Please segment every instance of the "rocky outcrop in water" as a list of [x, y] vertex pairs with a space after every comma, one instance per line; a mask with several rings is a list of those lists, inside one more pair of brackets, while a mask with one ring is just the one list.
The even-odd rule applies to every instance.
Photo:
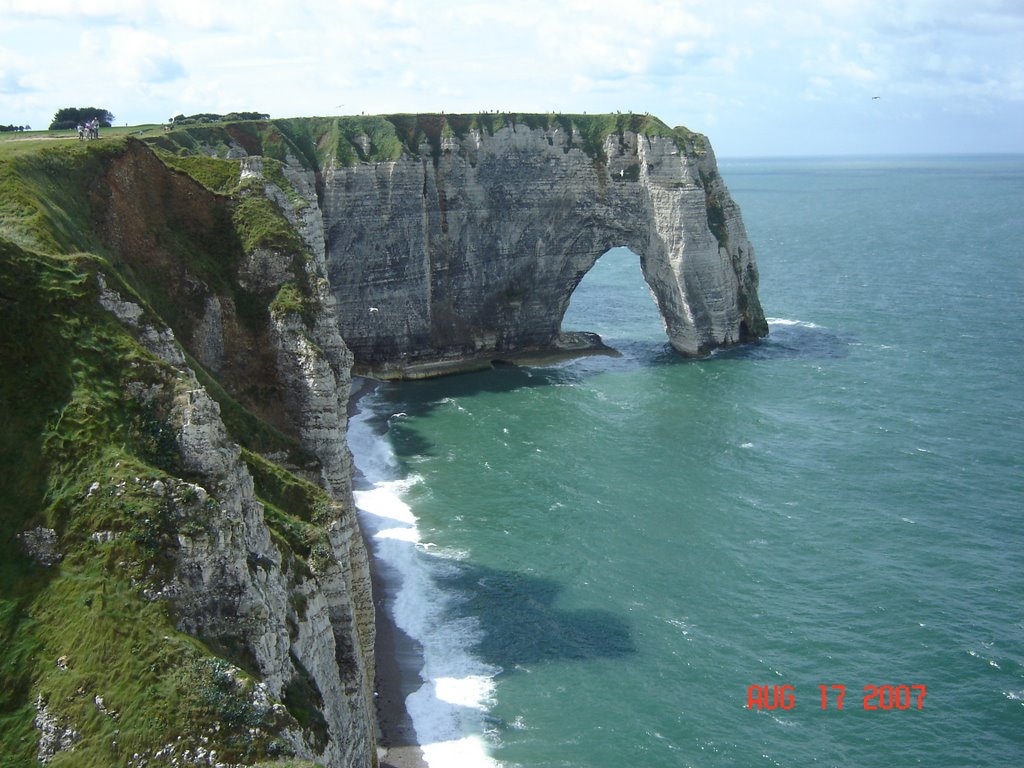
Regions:
[[433, 140], [424, 132], [416, 152], [381, 161], [328, 165], [323, 172], [323, 214], [331, 286], [337, 298], [342, 334], [360, 366], [381, 375], [418, 376], [560, 347], [560, 324], [575, 287], [600, 256], [613, 246], [626, 246], [640, 255], [641, 267], [664, 320], [670, 344], [682, 354], [693, 355], [766, 336], [767, 327], [757, 296], [758, 269], [740, 215], [717, 170], [715, 157], [705, 137], [681, 129], [644, 132], [643, 127], [608, 131], [603, 137], [586, 136], [570, 121], [513, 120], [490, 132], [473, 127], [456, 136], [449, 118]]

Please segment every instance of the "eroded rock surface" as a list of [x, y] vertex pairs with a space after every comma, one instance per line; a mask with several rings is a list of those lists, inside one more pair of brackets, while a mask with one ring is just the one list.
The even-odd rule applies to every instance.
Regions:
[[[178, 531], [175, 565], [170, 581], [150, 599], [167, 599], [174, 605], [180, 629], [221, 646], [230, 646], [252, 662], [266, 691], [278, 701], [288, 701], [288, 692], [298, 681], [315, 692], [318, 722], [314, 727], [285, 729], [281, 734], [296, 754], [341, 766], [370, 765], [374, 749], [372, 598], [365, 550], [347, 494], [352, 492], [343, 466], [325, 470], [325, 484], [336, 500], [325, 513], [326, 542], [311, 572], [305, 572], [273, 539], [241, 451], [225, 429], [219, 408], [188, 367], [170, 329], [148, 321], [143, 309], [107, 286], [100, 275], [100, 302], [132, 330], [146, 347], [178, 372], [170, 416], [183, 469], [203, 482], [187, 490], [188, 504], [201, 506], [203, 525]], [[55, 749], [68, 749], [71, 743], [61, 730], [37, 725], [45, 736], [52, 731]], [[316, 414], [337, 430], [338, 415], [325, 405]], [[341, 403], [347, 399], [347, 377], [344, 390], [319, 393], [330, 402]], [[320, 353], [296, 351], [296, 365], [302, 370], [305, 360], [320, 360]], [[138, 396], [151, 399], [165, 394], [159, 386]], [[313, 370], [299, 387], [314, 386], [317, 377]], [[340, 436], [332, 451], [347, 450]], [[174, 500], [177, 506], [187, 504], [184, 498]]]
[[445, 136], [436, 149], [424, 144], [417, 157], [407, 153], [397, 160], [328, 167], [324, 172], [323, 211], [330, 281], [337, 300], [342, 334], [359, 365], [383, 375], [412, 375], [554, 347], [573, 290], [599, 257], [612, 247], [624, 245], [640, 255], [642, 269], [663, 317], [670, 342], [681, 354], [696, 355], [763, 336], [768, 331], [757, 295], [758, 272], [740, 214], [717, 171], [714, 154], [702, 135], [648, 136], [630, 132], [610, 133], [596, 157], [584, 150], [582, 137], [561, 127], [533, 128], [508, 124], [492, 134], [473, 129], [461, 138]]

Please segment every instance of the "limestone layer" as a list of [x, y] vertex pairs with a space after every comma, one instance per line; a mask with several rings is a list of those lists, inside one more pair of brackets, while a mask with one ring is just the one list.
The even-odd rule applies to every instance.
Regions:
[[449, 130], [394, 159], [328, 165], [322, 171], [322, 202], [328, 271], [344, 338], [360, 368], [385, 376], [416, 376], [558, 347], [561, 321], [575, 287], [600, 256], [614, 246], [626, 246], [639, 255], [643, 272], [662, 316], [671, 346], [685, 355], [702, 355], [718, 347], [751, 341], [768, 333], [757, 294], [758, 270], [739, 212], [718, 172], [714, 155], [705, 137], [680, 129], [660, 135], [612, 130], [596, 148], [572, 125], [559, 122], [537, 127], [508, 121], [494, 132], [474, 128], [458, 136]]

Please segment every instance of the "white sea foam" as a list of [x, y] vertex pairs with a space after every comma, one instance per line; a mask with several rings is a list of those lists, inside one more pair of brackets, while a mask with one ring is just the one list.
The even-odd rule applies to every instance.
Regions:
[[[399, 581], [388, 609], [398, 627], [423, 647], [422, 686], [407, 697], [406, 705], [425, 759], [430, 768], [497, 766], [496, 762], [488, 755], [484, 733], [484, 716], [493, 699], [495, 669], [473, 656], [472, 651], [479, 639], [479, 627], [473, 618], [451, 619], [446, 609], [454, 598], [437, 587], [433, 576], [454, 568], [455, 558], [431, 549], [433, 543], [421, 541], [416, 515], [403, 498], [421, 479], [417, 476], [398, 478], [398, 466], [386, 438], [375, 433], [372, 424], [372, 395], [350, 420], [348, 438], [354, 461], [369, 488], [354, 493], [362, 527], [371, 541], [374, 557], [396, 575]], [[395, 413], [388, 421], [405, 416]]]
[[807, 328], [817, 328], [821, 327], [812, 322], [781, 318], [766, 317], [766, 322], [771, 326], [797, 326]]
[[689, 641], [693, 641], [690, 636], [691, 628], [689, 624], [683, 619], [666, 619], [667, 623], [679, 630], [682, 635]]
[[[798, 723], [794, 721], [781, 718], [780, 717], [770, 713], [769, 716], [777, 723], [784, 727], [797, 727]], [[766, 754], [764, 757], [768, 757]]]

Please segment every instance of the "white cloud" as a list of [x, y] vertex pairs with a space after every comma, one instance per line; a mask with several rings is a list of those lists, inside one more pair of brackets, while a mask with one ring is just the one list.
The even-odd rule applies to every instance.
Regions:
[[150, 32], [129, 27], [117, 26], [98, 34], [92, 33], [85, 36], [83, 46], [91, 56], [90, 60], [83, 63], [87, 66], [100, 65], [114, 80], [123, 86], [130, 87], [143, 83], [158, 84], [180, 79], [186, 75], [185, 68], [173, 52], [174, 46], [166, 39]]
[[0, 0], [0, 14], [10, 29], [0, 61], [0, 88], [18, 96], [8, 100], [20, 113], [0, 116], [2, 122], [40, 122], [60, 106], [85, 100], [106, 106], [129, 121], [162, 120], [175, 113], [255, 108], [278, 116], [337, 112], [500, 109], [585, 111], [647, 110], [670, 122], [760, 140], [778, 122], [778, 135], [799, 137], [788, 121], [825, 136], [827, 127], [811, 128], [827, 114], [838, 121], [848, 103], [876, 93], [899, 96], [919, 110], [960, 108], [978, 113], [1024, 99], [1024, 10], [1017, 2], [941, 0], [778, 0], [522, 0], [514, 4], [472, 0], [312, 0], [291, 4], [268, 0], [180, 0], [148, 4], [133, 0]]
[[30, 64], [25, 58], [7, 50], [0, 49], [0, 93], [9, 94], [16, 94], [27, 93], [35, 90], [29, 74]]
[[15, 16], [59, 18], [68, 21], [73, 21], [79, 18], [120, 18], [137, 17], [141, 14], [140, 3], [129, 0], [0, 0], [0, 12]]
[[840, 77], [863, 84], [872, 82], [878, 79], [877, 74], [862, 57], [854, 53], [843, 52], [836, 47], [832, 47], [829, 52], [830, 56], [828, 63], [824, 66], [824, 70]]

